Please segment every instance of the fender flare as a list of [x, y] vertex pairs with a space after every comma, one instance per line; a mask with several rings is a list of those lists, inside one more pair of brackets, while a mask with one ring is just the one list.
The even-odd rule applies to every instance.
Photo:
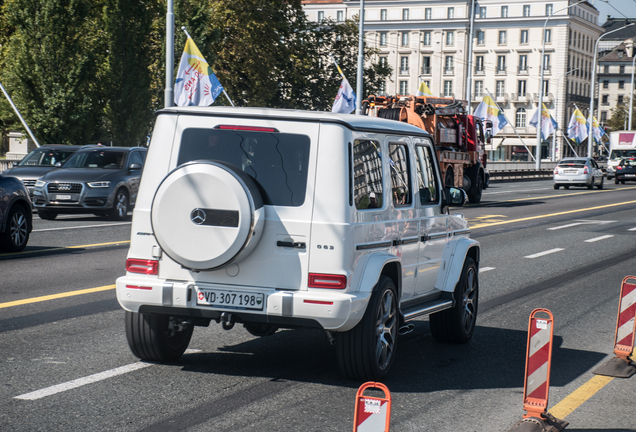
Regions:
[[401, 273], [402, 271], [400, 258], [387, 252], [378, 252], [365, 255], [359, 259], [357, 264], [356, 269], [351, 277], [350, 284], [352, 292], [372, 292], [384, 270], [387, 264], [395, 263], [397, 267], [396, 287], [398, 291], [398, 296], [401, 296]]
[[478, 241], [467, 237], [460, 237], [450, 241], [444, 248], [441, 267], [438, 275], [435, 287], [444, 292], [454, 292], [456, 286], [460, 278], [465, 260], [468, 256], [472, 257], [479, 268], [480, 254], [480, 245]]

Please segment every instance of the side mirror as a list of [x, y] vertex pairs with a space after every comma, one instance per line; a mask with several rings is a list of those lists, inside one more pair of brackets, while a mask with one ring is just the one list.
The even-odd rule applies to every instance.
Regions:
[[142, 167], [142, 165], [138, 163], [132, 163], [129, 167], [129, 171], [141, 169]]
[[58, 162], [53, 166], [58, 167], [62, 167], [62, 162]]
[[450, 187], [445, 189], [446, 195], [446, 199], [447, 205], [452, 206], [464, 206], [468, 202], [468, 198], [467, 194], [464, 190], [459, 188]]

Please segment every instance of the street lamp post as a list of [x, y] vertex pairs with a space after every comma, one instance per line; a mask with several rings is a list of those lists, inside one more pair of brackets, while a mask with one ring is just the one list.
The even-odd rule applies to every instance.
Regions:
[[545, 37], [547, 24], [550, 18], [557, 13], [568, 9], [588, 0], [581, 0], [577, 2], [551, 13], [545, 21], [543, 28], [543, 36], [542, 34], [543, 41], [540, 62], [540, 67], [539, 98], [538, 104], [539, 116], [537, 127], [537, 143], [535, 155], [535, 164], [536, 170], [540, 170], [541, 164], [540, 165], [541, 157], [541, 134], [543, 101], [544, 85], [544, 81], [545, 41]]
[[[579, 70], [579, 68], [575, 68], [561, 75], [557, 81], [556, 99], [555, 106], [555, 112], [558, 119], [559, 117], [559, 112], [558, 107], [559, 101], [560, 81], [566, 76], [578, 70]], [[555, 147], [555, 140], [556, 130], [553, 134], [552, 150], [553, 160], [554, 161], [556, 160]], [[565, 117], [564, 115], [564, 120], [562, 124], [566, 123], [565, 122]]]
[[631, 130], [632, 128], [632, 122], [633, 102], [633, 97], [635, 89], [634, 88], [635, 81], [634, 80], [634, 75], [635, 77], [634, 71], [636, 63], [636, 57], [635, 53], [636, 47], [632, 46], [632, 54], [631, 52], [633, 59], [632, 63], [631, 84], [630, 105], [629, 116], [629, 120], [628, 129]]
[[168, 0], [167, 3], [166, 26], [166, 79], [164, 97], [164, 107], [169, 107], [174, 105], [174, 92], [173, 88], [174, 76], [174, 25], [173, 0]]
[[635, 24], [636, 23], [631, 23], [626, 25], [612, 31], [604, 33], [598, 38], [595, 44], [593, 61], [592, 74], [590, 89], [590, 109], [589, 113], [588, 136], [588, 157], [592, 157], [593, 141], [592, 133], [593, 133], [594, 102], [595, 91], [596, 77], [596, 61], [598, 50], [598, 45], [601, 39], [613, 33]]

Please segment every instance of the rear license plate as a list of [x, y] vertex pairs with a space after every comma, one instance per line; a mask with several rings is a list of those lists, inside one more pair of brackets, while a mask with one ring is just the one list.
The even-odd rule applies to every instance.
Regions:
[[58, 195], [60, 194], [56, 195], [56, 200], [71, 200], [72, 198], [72, 196], [70, 195]]
[[626, 177], [630, 177], [628, 178], [636, 177], [636, 175], [634, 174], [627, 174], [623, 176]]
[[222, 308], [259, 310], [263, 310], [264, 298], [264, 294], [260, 293], [250, 293], [246, 292], [221, 290], [199, 289], [197, 293], [197, 304], [200, 305]]
[[565, 169], [564, 172], [566, 174], [575, 174], [579, 171], [575, 169]]

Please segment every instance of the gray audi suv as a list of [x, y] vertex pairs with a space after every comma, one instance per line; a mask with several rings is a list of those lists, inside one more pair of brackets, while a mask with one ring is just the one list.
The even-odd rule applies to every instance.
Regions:
[[62, 167], [49, 172], [36, 182], [33, 194], [33, 204], [41, 219], [55, 219], [58, 214], [85, 214], [90, 213], [116, 220], [124, 220], [136, 201], [139, 184], [147, 149], [140, 147], [107, 147], [99, 145], [85, 146], [70, 157]]

